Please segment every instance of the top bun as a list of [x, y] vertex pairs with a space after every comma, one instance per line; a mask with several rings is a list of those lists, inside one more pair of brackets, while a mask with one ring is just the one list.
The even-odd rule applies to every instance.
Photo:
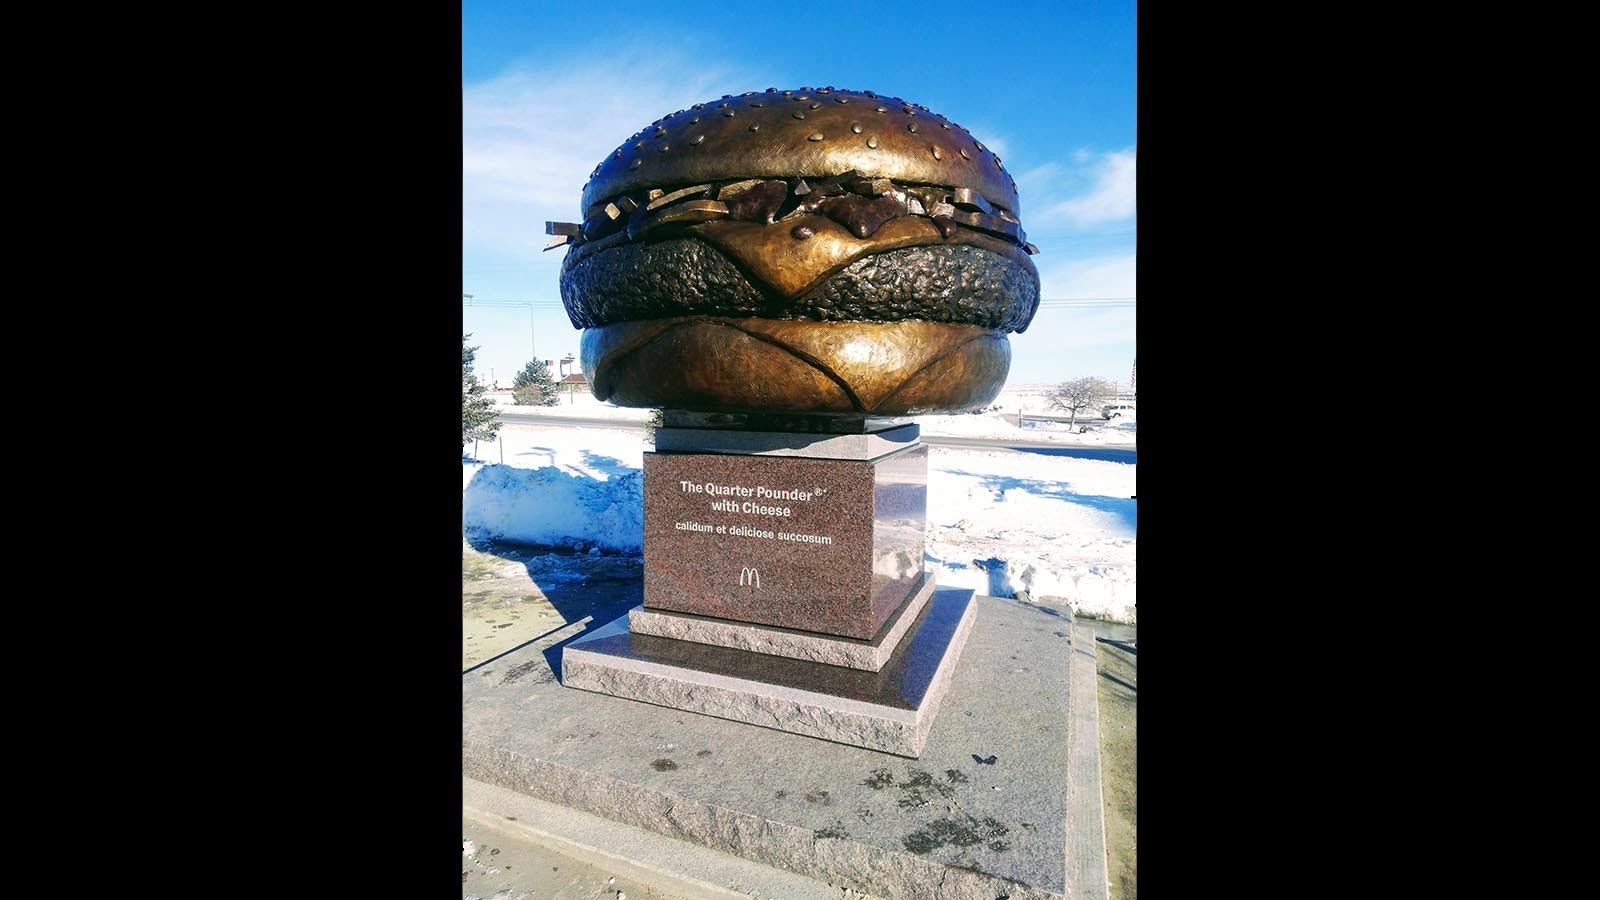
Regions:
[[870, 92], [823, 87], [746, 93], [703, 103], [667, 115], [630, 137], [595, 169], [581, 194], [585, 218], [595, 215], [612, 197], [637, 191], [742, 178], [827, 178], [853, 170], [864, 178], [887, 178], [902, 183], [970, 189], [1014, 216], [1020, 216], [1016, 184], [995, 155], [963, 127], [920, 105]]

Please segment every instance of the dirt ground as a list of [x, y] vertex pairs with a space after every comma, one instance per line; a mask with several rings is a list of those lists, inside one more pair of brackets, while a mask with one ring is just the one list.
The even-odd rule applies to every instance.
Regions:
[[[603, 623], [621, 615], [638, 602], [642, 573], [639, 557], [579, 557], [569, 552], [509, 547], [474, 548], [464, 542], [462, 568], [463, 634], [463, 670], [471, 668], [564, 625], [588, 617]], [[1136, 756], [1137, 652], [1102, 641], [1096, 643], [1099, 676], [1098, 693], [1102, 782], [1112, 900], [1136, 900], [1137, 823]], [[602, 866], [522, 841], [464, 818], [463, 838], [472, 841], [477, 853], [463, 858], [463, 898], [514, 900], [521, 898], [614, 898], [620, 889], [630, 898], [674, 900], [659, 890], [617, 879]], [[1136, 627], [1080, 618], [1100, 636], [1125, 643], [1136, 641]], [[594, 591], [596, 581], [611, 582], [628, 590]], [[597, 596], [621, 597], [602, 607], [589, 598]]]

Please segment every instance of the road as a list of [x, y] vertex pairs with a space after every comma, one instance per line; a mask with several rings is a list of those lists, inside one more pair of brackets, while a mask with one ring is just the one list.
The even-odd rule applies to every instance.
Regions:
[[[1100, 460], [1131, 464], [1136, 464], [1136, 448], [1111, 446], [1070, 444], [1029, 439], [1024, 437], [1004, 438], [941, 436], [923, 434], [922, 441], [931, 446], [938, 446], [1013, 450], [1059, 456]], [[643, 426], [636, 420], [587, 417], [575, 415], [521, 414], [513, 412], [501, 412], [496, 418], [502, 422], [522, 424], [544, 423], [571, 426], [642, 430]]]
[[1023, 413], [1022, 418], [1032, 421], [1043, 421], [1063, 423], [1090, 424], [1103, 424], [1111, 420], [1097, 416], [1079, 415], [1075, 420], [1070, 417], [1028, 413]]

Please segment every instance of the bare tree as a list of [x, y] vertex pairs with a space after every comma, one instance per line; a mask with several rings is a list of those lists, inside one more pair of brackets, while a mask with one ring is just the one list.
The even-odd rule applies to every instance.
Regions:
[[1108, 380], [1092, 377], [1082, 377], [1058, 384], [1049, 398], [1050, 407], [1069, 411], [1071, 418], [1070, 427], [1075, 426], [1077, 413], [1082, 410], [1094, 408], [1109, 400], [1116, 399], [1116, 386]]

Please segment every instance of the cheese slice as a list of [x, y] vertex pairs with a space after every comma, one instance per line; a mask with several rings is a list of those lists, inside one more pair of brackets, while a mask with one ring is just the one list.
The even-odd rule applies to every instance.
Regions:
[[[949, 238], [943, 238], [937, 225], [925, 216], [909, 215], [886, 221], [870, 239], [859, 239], [843, 226], [824, 215], [809, 214], [772, 224], [732, 221], [719, 221], [691, 227], [687, 232], [724, 252], [755, 280], [782, 297], [794, 299], [853, 262], [869, 254], [927, 244], [967, 244], [1026, 260], [1025, 251], [1015, 245], [966, 228], [957, 228]], [[795, 236], [802, 229], [810, 229], [810, 237]]]

